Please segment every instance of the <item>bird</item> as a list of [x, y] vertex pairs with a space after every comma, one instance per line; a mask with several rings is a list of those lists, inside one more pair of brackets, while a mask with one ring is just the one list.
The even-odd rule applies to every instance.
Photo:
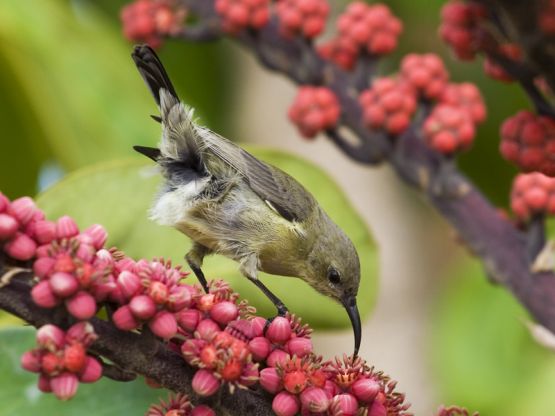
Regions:
[[208, 292], [206, 279], [201, 269], [204, 257], [213, 254], [223, 255], [237, 262], [241, 273], [258, 287], [276, 307], [278, 316], [289, 312], [284, 303], [264, 285], [257, 275], [259, 271], [274, 275], [300, 278], [320, 293], [342, 304], [350, 319], [354, 335], [354, 354], [358, 355], [361, 339], [361, 322], [356, 300], [360, 282], [360, 264], [358, 254], [351, 240], [330, 218], [312, 195], [294, 178], [278, 168], [262, 161], [237, 145], [198, 123], [193, 109], [181, 102], [167, 73], [153, 49], [147, 45], [136, 45], [131, 55], [139, 72], [157, 103], [161, 115], [152, 117], [161, 124], [162, 132], [158, 147], [134, 146], [135, 150], [156, 162], [164, 179], [161, 187], [149, 211], [150, 218], [161, 225], [173, 227], [190, 238], [193, 244], [185, 259], [203, 287]]

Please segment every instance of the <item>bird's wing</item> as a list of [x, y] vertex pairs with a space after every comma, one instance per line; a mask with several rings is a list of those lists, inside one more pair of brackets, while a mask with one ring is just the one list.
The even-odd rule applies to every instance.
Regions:
[[302, 221], [310, 215], [315, 205], [315, 201], [311, 194], [299, 183], [285, 172], [260, 160], [228, 140], [204, 127], [196, 126], [198, 132], [203, 141], [201, 148], [204, 155], [203, 159], [208, 165], [208, 171], [214, 170], [209, 165], [214, 165], [214, 169], [221, 163], [210, 164], [210, 156], [214, 156], [225, 163], [227, 167], [238, 173], [254, 192], [275, 211], [288, 221]]

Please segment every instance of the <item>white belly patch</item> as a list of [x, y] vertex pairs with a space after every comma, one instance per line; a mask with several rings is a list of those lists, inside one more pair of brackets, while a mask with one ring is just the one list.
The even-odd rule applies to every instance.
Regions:
[[192, 181], [172, 191], [164, 193], [156, 200], [150, 211], [150, 218], [160, 224], [168, 226], [174, 226], [185, 219], [187, 212], [190, 207], [193, 200], [206, 186], [211, 178], [203, 178], [205, 179]]

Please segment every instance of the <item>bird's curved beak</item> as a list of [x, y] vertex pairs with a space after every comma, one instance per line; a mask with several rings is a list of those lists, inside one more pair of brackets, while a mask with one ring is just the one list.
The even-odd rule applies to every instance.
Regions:
[[351, 322], [353, 330], [354, 336], [355, 345], [354, 352], [354, 356], [357, 356], [359, 349], [361, 341], [361, 322], [359, 312], [356, 303], [356, 297], [351, 295], [346, 297], [342, 299], [342, 303], [346, 310]]

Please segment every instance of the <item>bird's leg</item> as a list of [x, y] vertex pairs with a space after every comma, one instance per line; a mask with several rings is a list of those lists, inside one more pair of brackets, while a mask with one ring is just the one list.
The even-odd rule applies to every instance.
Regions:
[[201, 268], [203, 261], [205, 255], [209, 254], [210, 250], [204, 246], [203, 246], [195, 242], [194, 241], [193, 246], [189, 252], [185, 255], [185, 259], [192, 271], [193, 271], [204, 290], [207, 294], [209, 291], [207, 281]]
[[245, 276], [259, 288], [274, 305], [277, 309], [277, 316], [284, 316], [288, 311], [288, 310], [284, 303], [275, 295], [258, 279], [257, 274], [258, 257], [254, 254], [251, 254], [244, 259], [240, 264], [240, 269], [241, 273]]

